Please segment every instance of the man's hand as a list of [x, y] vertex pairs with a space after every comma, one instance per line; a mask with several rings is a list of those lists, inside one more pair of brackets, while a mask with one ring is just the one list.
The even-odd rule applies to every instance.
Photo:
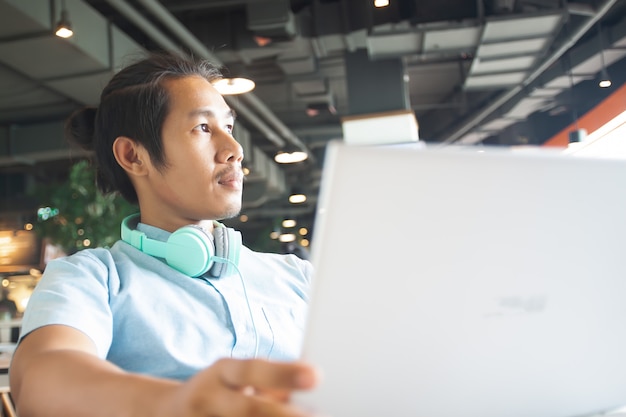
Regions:
[[314, 370], [307, 365], [300, 363], [271, 362], [257, 359], [246, 360], [222, 359], [204, 371], [196, 375], [177, 389], [170, 400], [166, 399], [163, 416], [218, 416], [222, 417], [239, 416], [303, 416], [307, 414], [287, 403], [290, 395], [295, 390], [304, 390], [313, 388], [318, 380]]

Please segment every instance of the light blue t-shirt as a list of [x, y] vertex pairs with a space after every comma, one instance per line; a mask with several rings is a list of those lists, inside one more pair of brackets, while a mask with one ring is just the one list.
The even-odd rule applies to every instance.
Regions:
[[[310, 263], [295, 256], [261, 253], [242, 246], [238, 266], [241, 276], [234, 270], [229, 276], [191, 278], [169, 267], [163, 260], [145, 254], [123, 241], [119, 241], [110, 249], [90, 249], [50, 262], [30, 299], [23, 319], [22, 338], [39, 327], [52, 324], [63, 324], [80, 330], [92, 339], [100, 356], [131, 372], [185, 380], [222, 357], [247, 358], [256, 357], [276, 360], [293, 360], [299, 357], [304, 327], [312, 268]], [[140, 223], [139, 228], [151, 239], [166, 240], [169, 233]]]

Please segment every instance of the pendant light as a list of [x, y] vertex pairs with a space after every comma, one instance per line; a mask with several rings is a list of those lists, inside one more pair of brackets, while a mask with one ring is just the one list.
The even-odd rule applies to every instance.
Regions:
[[69, 14], [66, 8], [65, 0], [62, 0], [61, 4], [62, 6], [60, 19], [57, 25], [55, 32], [56, 36], [63, 38], [68, 38], [73, 36], [74, 32], [73, 32], [69, 18]]

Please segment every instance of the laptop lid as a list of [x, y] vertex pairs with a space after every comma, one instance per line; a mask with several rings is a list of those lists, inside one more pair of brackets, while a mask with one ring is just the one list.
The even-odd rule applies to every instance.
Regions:
[[316, 270], [303, 356], [322, 370], [322, 382], [317, 390], [295, 395], [294, 402], [333, 417], [451, 417], [570, 417], [587, 415], [626, 406], [626, 162], [582, 158], [538, 151], [518, 153], [498, 150], [426, 149], [359, 147], [332, 143], [327, 150], [311, 256]]

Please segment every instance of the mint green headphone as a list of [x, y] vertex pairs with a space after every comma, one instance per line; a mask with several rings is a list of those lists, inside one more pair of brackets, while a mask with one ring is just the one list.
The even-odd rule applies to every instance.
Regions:
[[197, 277], [209, 272], [211, 276], [216, 277], [230, 273], [230, 266], [237, 266], [242, 243], [241, 233], [217, 222], [213, 234], [208, 233], [198, 226], [192, 225], [185, 226], [173, 232], [165, 242], [148, 238], [144, 233], [135, 229], [132, 225], [137, 223], [140, 214], [134, 214], [125, 218], [121, 225], [121, 236], [122, 240], [143, 252], [151, 256], [163, 258], [169, 266], [188, 276]]

